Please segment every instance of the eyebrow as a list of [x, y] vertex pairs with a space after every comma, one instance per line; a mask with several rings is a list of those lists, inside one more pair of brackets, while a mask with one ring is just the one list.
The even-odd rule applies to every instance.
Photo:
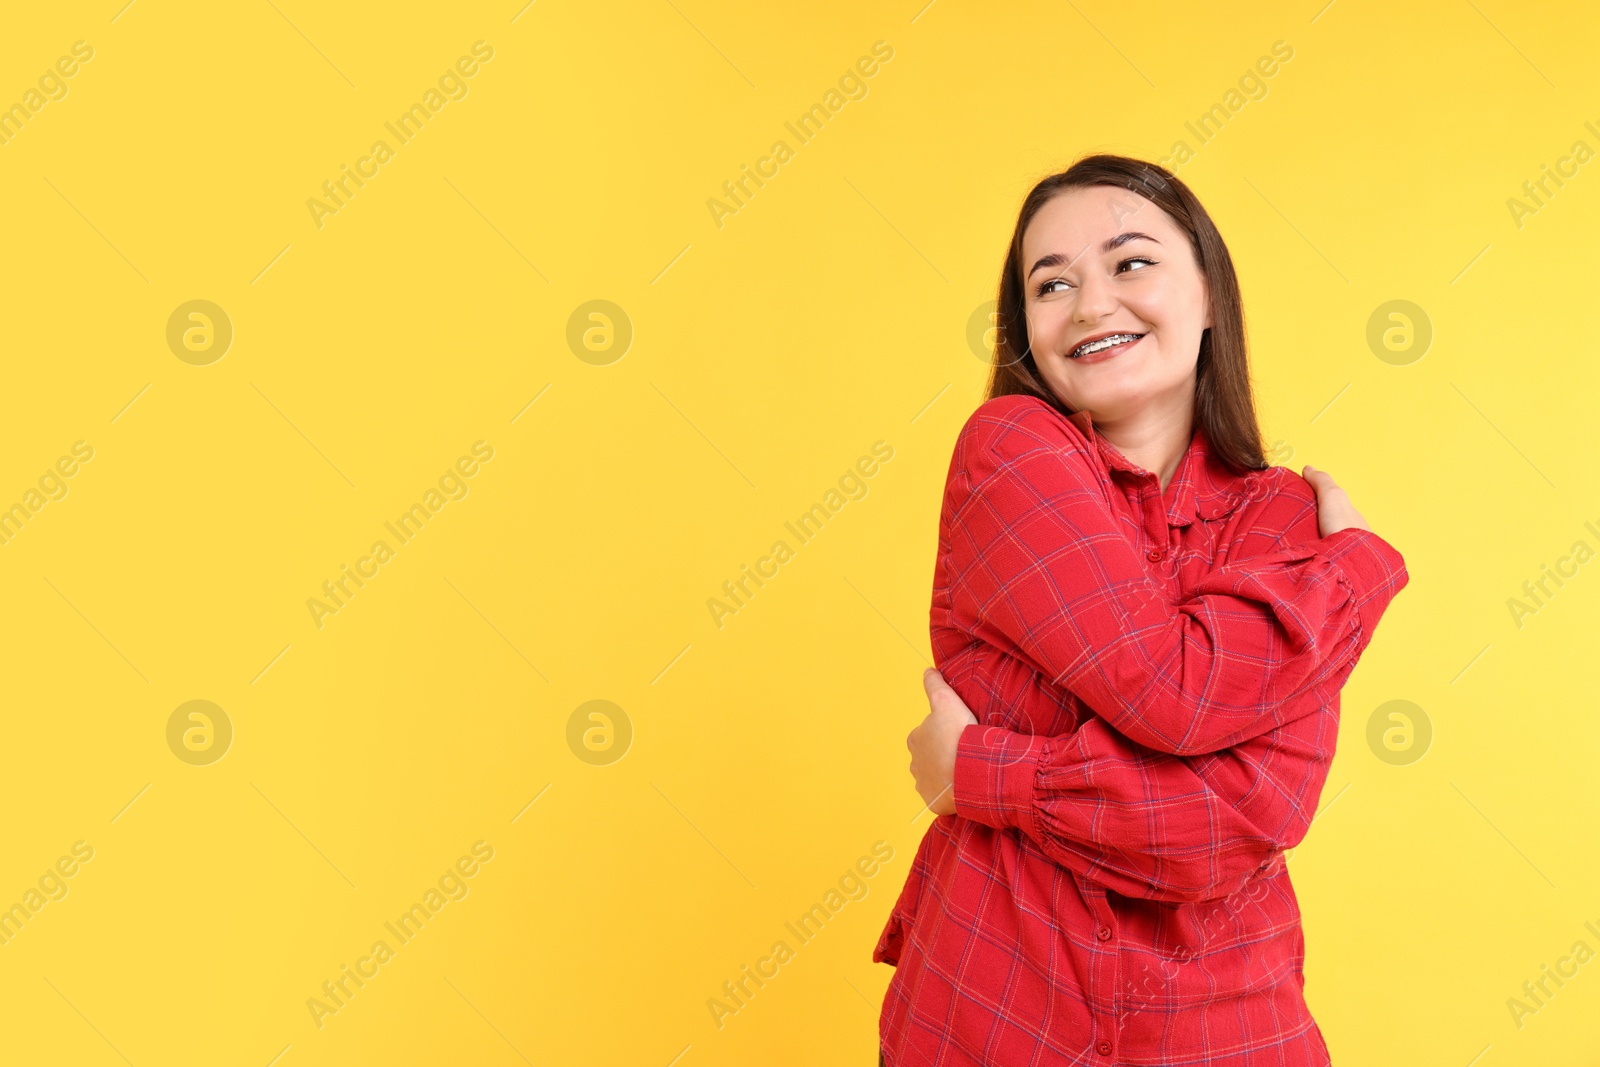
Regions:
[[[1160, 245], [1158, 240], [1145, 233], [1137, 231], [1128, 231], [1119, 234], [1104, 242], [1101, 247], [1102, 253], [1108, 253], [1126, 243], [1136, 240], [1147, 240]], [[1027, 273], [1029, 277], [1042, 268], [1066, 265], [1068, 261], [1063, 253], [1050, 253], [1040, 258]]]

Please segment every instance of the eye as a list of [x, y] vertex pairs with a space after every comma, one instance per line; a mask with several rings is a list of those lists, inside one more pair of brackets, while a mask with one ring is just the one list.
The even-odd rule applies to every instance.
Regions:
[[[1049, 287], [1056, 285], [1069, 285], [1063, 278], [1051, 278], [1044, 281], [1037, 286], [1034, 293], [1035, 297], [1039, 298], [1057, 291]], [[1148, 257], [1136, 256], [1121, 260], [1118, 265], [1118, 273], [1123, 273], [1122, 269], [1131, 263], [1143, 263], [1154, 265], [1158, 262]]]

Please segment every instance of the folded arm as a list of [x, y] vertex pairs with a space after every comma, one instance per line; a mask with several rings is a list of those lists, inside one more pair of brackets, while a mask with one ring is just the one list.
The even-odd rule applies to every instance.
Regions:
[[[1316, 810], [1334, 754], [1339, 722], [1338, 691], [1311, 687], [1278, 707], [1276, 726], [1225, 749], [1187, 758], [1154, 750], [1119, 733], [1107, 720], [1093, 715], [1074, 731], [1054, 736], [1029, 735], [979, 723], [965, 727], [957, 748], [953, 795], [957, 815], [1000, 828], [1017, 827], [1055, 861], [1094, 882], [1128, 896], [1173, 902], [1223, 899], [1233, 894], [1280, 853], [1302, 842]], [[1318, 537], [1315, 507], [1298, 513], [1286, 526], [1282, 541], [1293, 546]], [[1408, 582], [1402, 561], [1393, 582], [1396, 591]]]
[[1406, 582], [1403, 557], [1370, 530], [1346, 529], [1223, 566], [1205, 577], [1177, 604], [1153, 580], [1104, 499], [1085, 441], [1076, 427], [1038, 399], [1012, 396], [985, 402], [965, 425], [957, 442], [945, 504], [952, 602], [970, 635], [1026, 660], [1051, 681], [1073, 692], [1117, 731], [1147, 748], [1177, 755], [1196, 755], [1226, 748], [1280, 725], [1297, 697], [1326, 701], [1339, 691], [1387, 604]]
[[998, 828], [1016, 827], [1053, 860], [1096, 883], [1127, 896], [1173, 902], [1223, 899], [1233, 894], [1280, 853], [1299, 844], [1307, 832], [1331, 764], [1338, 724], [1337, 704], [1325, 704], [1295, 720], [1225, 751], [1191, 758], [1155, 752], [1125, 738], [1095, 716], [1071, 733], [1047, 737], [976, 724], [967, 726], [958, 745], [953, 794], [957, 815]]

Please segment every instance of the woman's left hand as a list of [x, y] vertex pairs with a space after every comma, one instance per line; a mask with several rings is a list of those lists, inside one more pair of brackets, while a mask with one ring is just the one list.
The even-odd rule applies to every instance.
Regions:
[[935, 815], [956, 815], [953, 790], [956, 755], [960, 736], [966, 726], [978, 722], [974, 715], [936, 669], [928, 668], [922, 678], [931, 709], [924, 721], [908, 735], [907, 746], [912, 755], [910, 767], [918, 792]]

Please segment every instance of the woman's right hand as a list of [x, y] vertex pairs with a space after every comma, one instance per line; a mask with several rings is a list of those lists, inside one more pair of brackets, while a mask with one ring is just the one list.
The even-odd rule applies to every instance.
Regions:
[[1370, 527], [1351, 502], [1346, 492], [1336, 484], [1328, 473], [1308, 465], [1303, 468], [1303, 475], [1317, 494], [1320, 537], [1325, 537], [1341, 529], [1356, 528], [1370, 531]]

